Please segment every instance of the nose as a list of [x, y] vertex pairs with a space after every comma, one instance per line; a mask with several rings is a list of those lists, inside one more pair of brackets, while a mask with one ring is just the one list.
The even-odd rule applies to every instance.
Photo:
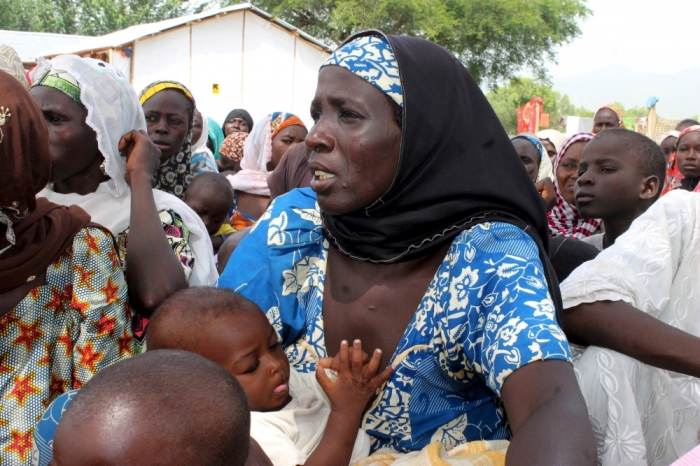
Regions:
[[161, 134], [168, 134], [169, 132], [167, 125], [166, 118], [162, 118], [158, 120], [155, 130], [156, 133]]
[[588, 185], [592, 185], [593, 183], [593, 178], [589, 173], [587, 170], [586, 172], [585, 172], [579, 176], [576, 174], [577, 179], [576, 180], [576, 184], [580, 186]]
[[269, 355], [266, 362], [267, 366], [267, 370], [270, 377], [274, 377], [276, 374], [282, 370], [282, 363], [278, 359], [271, 355]]
[[334, 140], [330, 133], [330, 123], [322, 115], [308, 133], [305, 139], [305, 144], [311, 151], [319, 153], [332, 151], [334, 147]]

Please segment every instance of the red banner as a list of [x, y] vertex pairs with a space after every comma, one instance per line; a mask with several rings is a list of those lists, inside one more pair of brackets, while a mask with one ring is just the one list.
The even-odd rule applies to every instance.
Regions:
[[539, 129], [540, 121], [543, 111], [543, 100], [539, 97], [535, 97], [517, 110], [517, 128], [518, 134], [523, 133], [536, 133]]

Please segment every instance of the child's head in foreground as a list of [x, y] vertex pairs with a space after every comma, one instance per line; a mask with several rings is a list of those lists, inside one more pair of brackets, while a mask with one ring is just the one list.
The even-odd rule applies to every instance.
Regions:
[[638, 215], [645, 211], [659, 196], [663, 187], [666, 170], [666, 159], [662, 150], [656, 143], [644, 135], [624, 129], [612, 129], [600, 133], [586, 145], [582, 153], [579, 169], [579, 176], [575, 188], [576, 205], [582, 217], [607, 219], [622, 216]]
[[245, 464], [249, 449], [250, 415], [245, 396], [238, 382], [222, 367], [198, 355], [182, 351], [152, 351], [118, 362], [95, 375], [77, 394], [63, 416], [55, 435], [51, 466], [105, 466], [131, 464], [150, 466], [237, 466]]
[[223, 366], [239, 381], [248, 398], [251, 411], [275, 411], [285, 406], [290, 400], [288, 381], [290, 373], [289, 363], [275, 331], [260, 308], [250, 300], [230, 290], [207, 287], [194, 287], [179, 291], [164, 302], [155, 313], [149, 323], [147, 340], [149, 349], [181, 349], [201, 355]]
[[223, 176], [217, 173], [209, 172], [205, 172], [195, 177], [188, 187], [183, 199], [185, 203], [201, 217], [207, 229], [209, 235], [214, 235], [226, 220], [234, 200], [234, 191], [228, 180]]

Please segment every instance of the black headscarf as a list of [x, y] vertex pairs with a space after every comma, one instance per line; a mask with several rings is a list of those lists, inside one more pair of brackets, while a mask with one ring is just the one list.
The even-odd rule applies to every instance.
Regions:
[[[397, 172], [390, 188], [373, 206], [342, 216], [323, 215], [324, 235], [341, 252], [357, 260], [386, 263], [415, 259], [452, 241], [462, 231], [478, 223], [490, 221], [502, 221], [515, 224], [529, 233], [538, 244], [545, 261], [549, 235], [544, 205], [507, 135], [481, 90], [461, 62], [445, 49], [429, 41], [407, 36], [386, 36], [397, 59], [403, 92], [403, 124], [401, 154]], [[351, 37], [346, 43], [364, 35], [384, 35], [377, 31], [367, 31]]]
[[254, 122], [249, 112], [244, 109], [234, 109], [228, 114], [224, 120], [223, 124], [221, 126], [225, 134], [225, 126], [228, 120], [235, 117], [244, 119], [248, 126], [249, 130], [248, 132], [252, 131]]

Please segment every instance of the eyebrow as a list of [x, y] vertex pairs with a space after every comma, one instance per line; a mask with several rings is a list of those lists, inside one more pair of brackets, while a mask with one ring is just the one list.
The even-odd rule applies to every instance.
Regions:
[[258, 348], [255, 348], [253, 349], [244, 355], [239, 358], [234, 364], [234, 365], [238, 365], [241, 361], [249, 357], [253, 356], [253, 353], [255, 353], [257, 349]]
[[609, 157], [605, 158], [599, 159], [594, 162], [596, 164], [602, 164], [614, 162], [619, 162], [619, 159], [614, 157]]

